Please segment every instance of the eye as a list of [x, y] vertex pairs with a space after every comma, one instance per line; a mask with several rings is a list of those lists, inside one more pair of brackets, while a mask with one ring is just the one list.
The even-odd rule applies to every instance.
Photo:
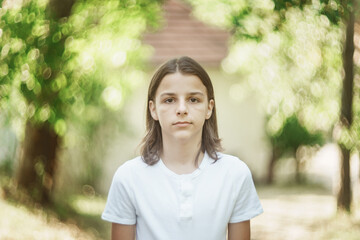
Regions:
[[173, 103], [174, 101], [174, 99], [172, 98], [167, 98], [163, 101], [166, 103]]
[[192, 97], [191, 99], [190, 97], [190, 102], [193, 103], [199, 102], [199, 99]]

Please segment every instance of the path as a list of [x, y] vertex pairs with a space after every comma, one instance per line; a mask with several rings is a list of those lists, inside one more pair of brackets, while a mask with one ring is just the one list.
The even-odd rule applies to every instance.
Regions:
[[322, 221], [330, 219], [336, 214], [336, 200], [332, 195], [321, 190], [311, 190], [295, 188], [296, 189], [266, 188], [262, 189], [260, 188], [258, 192], [265, 212], [261, 215], [253, 219], [251, 223], [252, 227], [252, 240], [281, 240], [316, 239], [320, 239], [323, 234]]

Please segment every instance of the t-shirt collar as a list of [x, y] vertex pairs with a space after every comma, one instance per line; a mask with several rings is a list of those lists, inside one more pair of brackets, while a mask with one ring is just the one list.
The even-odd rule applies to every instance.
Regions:
[[178, 174], [174, 172], [168, 168], [166, 166], [163, 162], [161, 158], [158, 163], [160, 166], [167, 174], [177, 178], [193, 178], [197, 176], [210, 164], [212, 160], [211, 159], [208, 155], [206, 151], [205, 152], [203, 158], [198, 168], [193, 171], [192, 173], [184, 174]]

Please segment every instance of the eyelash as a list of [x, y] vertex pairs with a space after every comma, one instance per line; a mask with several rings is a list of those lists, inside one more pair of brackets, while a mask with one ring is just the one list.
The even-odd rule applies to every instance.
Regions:
[[[190, 99], [189, 97], [189, 102], [192, 103], [197, 103], [201, 101], [197, 98], [191, 97]], [[176, 100], [173, 98], [166, 98], [164, 101], [164, 103], [172, 103]]]
[[[171, 103], [175, 100], [172, 98], [168, 98], [163, 101], [166, 103]], [[169, 101], [170, 100], [172, 101]]]

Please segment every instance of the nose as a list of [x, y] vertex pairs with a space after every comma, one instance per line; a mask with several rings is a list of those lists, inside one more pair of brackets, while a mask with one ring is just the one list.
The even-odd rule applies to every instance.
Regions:
[[179, 100], [178, 103], [176, 111], [177, 116], [178, 115], [187, 115], [188, 111], [188, 108], [185, 100]]

